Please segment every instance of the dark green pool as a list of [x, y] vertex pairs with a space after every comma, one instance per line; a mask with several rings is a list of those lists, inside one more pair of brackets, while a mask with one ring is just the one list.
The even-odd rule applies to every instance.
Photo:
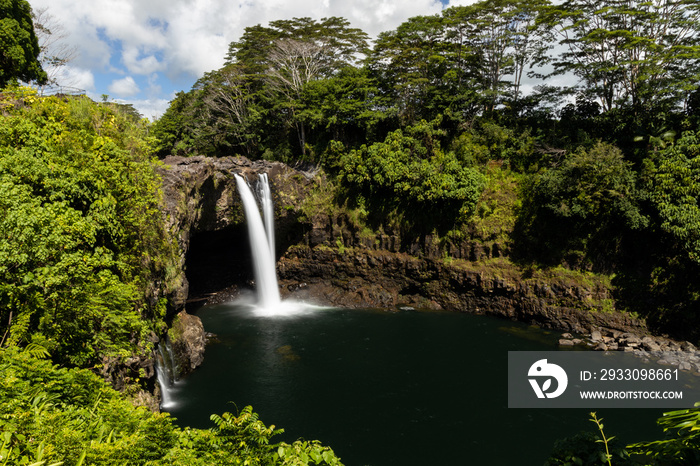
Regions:
[[[198, 312], [207, 331], [215, 333], [218, 338], [208, 346], [204, 364], [174, 389], [175, 406], [169, 410], [182, 426], [211, 427], [208, 415], [252, 405], [265, 423], [286, 429], [277, 440], [317, 439], [332, 447], [346, 465], [541, 465], [548, 456], [556, 439], [594, 428], [586, 410], [520, 410], [507, 408], [507, 352], [515, 350], [556, 350], [559, 334], [512, 322], [487, 317], [439, 312], [316, 309], [286, 317], [259, 317], [246, 306], [220, 305], [203, 308]], [[628, 442], [659, 437], [655, 421], [661, 410], [597, 410], [604, 419], [607, 433]]]

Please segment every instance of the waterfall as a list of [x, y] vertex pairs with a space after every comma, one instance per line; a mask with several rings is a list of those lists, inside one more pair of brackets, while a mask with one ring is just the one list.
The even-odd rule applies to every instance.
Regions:
[[157, 380], [160, 387], [161, 395], [161, 408], [168, 408], [174, 406], [174, 401], [172, 397], [172, 390], [178, 376], [178, 370], [169, 340], [166, 335], [166, 339], [160, 341], [157, 347], [158, 351], [156, 358], [156, 370]]
[[160, 387], [161, 395], [161, 408], [168, 408], [174, 405], [171, 394], [171, 385], [164, 369], [160, 364], [156, 364], [156, 371], [158, 383]]
[[272, 203], [266, 176], [260, 177], [261, 191], [267, 193], [268, 201], [264, 200], [265, 194], [262, 201], [266, 219], [266, 225], [264, 225], [254, 196], [246, 181], [236, 173], [235, 177], [239, 193], [242, 200], [248, 228], [249, 240], [253, 258], [254, 270], [258, 296], [258, 306], [262, 308], [273, 308], [281, 304], [275, 266], [273, 224], [273, 214]]
[[258, 174], [259, 178], [258, 186], [263, 215], [264, 224], [268, 240], [271, 253], [274, 261], [276, 255], [274, 225], [274, 208], [270, 191], [268, 177], [266, 173]]

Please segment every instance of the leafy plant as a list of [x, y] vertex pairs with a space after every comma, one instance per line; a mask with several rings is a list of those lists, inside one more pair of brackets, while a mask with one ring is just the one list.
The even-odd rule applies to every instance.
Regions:
[[581, 148], [566, 156], [560, 163], [529, 177], [522, 186], [522, 208], [519, 214], [518, 227], [522, 254], [546, 262], [560, 263], [566, 261], [571, 267], [609, 269], [615, 265], [608, 262], [618, 251], [622, 237], [626, 232], [639, 229], [647, 225], [648, 221], [639, 208], [639, 197], [636, 174], [619, 149], [606, 143], [599, 143], [589, 150]]
[[172, 250], [164, 234], [159, 207], [159, 180], [154, 171], [149, 139], [142, 124], [115, 107], [96, 104], [86, 98], [39, 98], [26, 91], [19, 95], [4, 93], [0, 101], [5, 113], [0, 122], [0, 242], [0, 344], [23, 345], [34, 342], [47, 348], [57, 360], [79, 366], [95, 365], [104, 355], [120, 359], [143, 350], [150, 320], [156, 318], [156, 309], [150, 305], [155, 277], [164, 275]]
[[381, 216], [394, 210], [415, 224], [422, 214], [428, 218], [431, 224], [452, 225], [468, 218], [473, 212], [484, 185], [484, 178], [477, 170], [463, 166], [452, 152], [445, 153], [440, 148], [439, 137], [443, 134], [439, 128], [439, 120], [430, 123], [423, 121], [418, 125], [390, 133], [383, 142], [361, 147], [342, 157], [340, 179], [345, 185], [371, 203], [369, 211]]
[[656, 422], [664, 429], [665, 439], [649, 442], [640, 442], [629, 445], [628, 449], [634, 454], [644, 455], [658, 465], [694, 465], [700, 463], [700, 403], [696, 403], [694, 408], [674, 411], [666, 413]]
[[567, 438], [556, 441], [553, 452], [549, 459], [545, 462], [545, 466], [613, 466], [619, 466], [639, 464], [630, 459], [629, 453], [625, 448], [617, 446], [614, 441], [616, 437], [606, 437], [603, 429], [602, 418], [598, 419], [596, 413], [592, 412], [590, 416], [590, 421], [596, 424], [599, 434], [588, 432], [583, 432]]

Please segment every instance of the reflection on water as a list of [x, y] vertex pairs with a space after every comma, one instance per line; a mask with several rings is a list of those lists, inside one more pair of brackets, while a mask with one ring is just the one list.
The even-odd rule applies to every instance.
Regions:
[[[272, 317], [263, 315], [250, 305], [220, 305], [203, 308], [199, 313], [206, 330], [218, 336], [208, 347], [204, 364], [178, 387], [172, 412], [182, 426], [211, 427], [208, 415], [252, 405], [265, 423], [286, 429], [277, 440], [317, 439], [332, 447], [347, 465], [429, 465], [434, 464], [541, 465], [548, 456], [556, 439], [594, 428], [586, 410], [558, 409], [507, 409], [507, 352], [515, 350], [556, 350], [559, 333], [482, 316], [438, 312], [357, 310], [297, 307], [296, 312], [284, 312]], [[660, 436], [655, 421], [661, 410], [616, 410], [599, 410], [598, 417], [605, 417], [606, 433], [627, 441], [645, 440]]]

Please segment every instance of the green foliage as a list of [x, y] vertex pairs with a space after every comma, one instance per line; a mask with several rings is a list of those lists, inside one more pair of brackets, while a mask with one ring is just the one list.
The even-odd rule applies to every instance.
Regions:
[[552, 454], [545, 464], [546, 466], [611, 465], [617, 466], [634, 465], [672, 466], [695, 465], [700, 464], [700, 403], [696, 403], [694, 408], [679, 410], [665, 413], [656, 422], [663, 429], [664, 438], [660, 440], [639, 442], [622, 447], [617, 446], [614, 437], [605, 437], [602, 421], [591, 412], [591, 420], [598, 428], [599, 434], [585, 432], [557, 441]]
[[0, 372], [3, 376], [0, 386], [0, 436], [5, 464], [31, 464], [37, 461], [45, 461], [49, 464], [60, 462], [66, 466], [83, 464], [100, 465], [127, 464], [143, 464], [161, 457], [175, 444], [175, 429], [167, 415], [151, 413], [143, 408], [136, 408], [97, 376], [87, 370], [58, 368], [45, 359], [38, 359], [27, 350], [5, 349], [0, 352]]
[[6, 113], [0, 120], [0, 233], [0, 318], [5, 344], [20, 345], [34, 341], [46, 346], [57, 360], [80, 366], [95, 365], [104, 355], [124, 358], [138, 350], [148, 330], [147, 319], [154, 317], [147, 294], [155, 276], [162, 273], [170, 249], [163, 239], [158, 190], [159, 184], [150, 159], [150, 146], [143, 127], [114, 107], [96, 104], [86, 98], [67, 99], [26, 97], [18, 98], [7, 92], [0, 104]]
[[611, 465], [621, 466], [639, 464], [630, 459], [630, 454], [625, 448], [616, 446], [615, 437], [606, 437], [602, 418], [598, 418], [594, 411], [590, 415], [590, 421], [594, 423], [598, 429], [599, 435], [588, 432], [583, 432], [571, 437], [559, 440], [555, 444], [553, 453], [545, 463], [545, 466], [578, 466]]
[[476, 207], [475, 213], [468, 223], [470, 238], [486, 242], [496, 242], [501, 246], [509, 244], [512, 240], [511, 235], [517, 218], [516, 213], [521, 203], [518, 194], [518, 185], [523, 176], [507, 169], [497, 162], [488, 165], [485, 172], [486, 178], [486, 185]]
[[700, 403], [696, 403], [695, 408], [680, 410], [666, 413], [656, 422], [662, 427], [666, 438], [657, 441], [637, 443], [627, 446], [631, 453], [645, 456], [649, 459], [653, 459], [653, 465], [695, 465], [700, 463], [700, 407]]
[[673, 107], [685, 94], [689, 87], [694, 88], [697, 84], [700, 60], [698, 20], [700, 13], [697, 3], [683, 0], [667, 0], [658, 2], [630, 1], [570, 0], [552, 6], [540, 17], [540, 22], [549, 25], [553, 40], [557, 40], [562, 46], [563, 52], [552, 60], [556, 73], [572, 72], [582, 79], [584, 86], [581, 90], [587, 97], [599, 100], [605, 112], [619, 105], [626, 105], [647, 110]]
[[264, 425], [250, 407], [244, 408], [237, 416], [227, 413], [211, 416], [216, 427], [206, 430], [177, 428], [167, 414], [154, 413], [134, 406], [89, 370], [59, 368], [42, 357], [47, 355], [41, 347], [32, 346], [22, 350], [10, 348], [0, 350], [0, 439], [0, 465], [59, 465], [70, 466], [91, 465], [95, 466], [132, 465], [301, 465], [312, 464], [336, 466], [341, 464], [331, 449], [316, 442], [298, 441], [291, 444], [270, 444], [270, 438], [283, 431]]
[[477, 171], [461, 164], [452, 152], [445, 153], [440, 148], [439, 138], [443, 133], [438, 128], [439, 121], [429, 123], [424, 121], [412, 127], [390, 133], [384, 142], [362, 147], [349, 153], [341, 158], [340, 164], [342, 168], [340, 178], [344, 184], [374, 204], [370, 211], [378, 212], [380, 203], [385, 211], [397, 210], [402, 214], [415, 219], [417, 215], [426, 215], [433, 225], [438, 224], [450, 225], [468, 218], [473, 212], [484, 185], [483, 176]]
[[615, 447], [612, 451], [609, 459], [605, 449], [606, 444], [599, 435], [589, 432], [584, 432], [556, 441], [551, 455], [545, 463], [545, 466], [605, 466], [611, 463], [616, 466], [639, 464], [629, 460], [629, 453], [622, 447]]
[[576, 152], [567, 155], [559, 164], [531, 176], [522, 189], [523, 208], [520, 213], [519, 224], [521, 245], [532, 257], [556, 262], [567, 260], [571, 266], [588, 267], [592, 264], [606, 265], [605, 256], [613, 257], [619, 247], [620, 238], [625, 231], [639, 229], [645, 226], [648, 220], [641, 214], [638, 205], [635, 174], [629, 162], [625, 161], [620, 150], [606, 143], [599, 143], [589, 150], [580, 147]]
[[46, 73], [42, 68], [38, 58], [40, 51], [39, 43], [34, 30], [31, 7], [27, 0], [0, 0], [0, 89], [19, 80], [26, 82], [35, 81], [40, 84], [44, 84], [48, 78]]
[[507, 162], [508, 166], [516, 172], [524, 172], [533, 167], [538, 167], [539, 157], [535, 152], [535, 139], [530, 135], [530, 131], [526, 130], [520, 133], [514, 129], [505, 127], [486, 119], [478, 120], [474, 128], [462, 133], [453, 140], [452, 147], [458, 157], [466, 163], [483, 165], [492, 160]]
[[646, 189], [652, 203], [659, 216], [661, 228], [668, 233], [693, 261], [700, 264], [700, 133], [687, 132], [679, 140], [654, 154], [647, 162], [645, 171]]

